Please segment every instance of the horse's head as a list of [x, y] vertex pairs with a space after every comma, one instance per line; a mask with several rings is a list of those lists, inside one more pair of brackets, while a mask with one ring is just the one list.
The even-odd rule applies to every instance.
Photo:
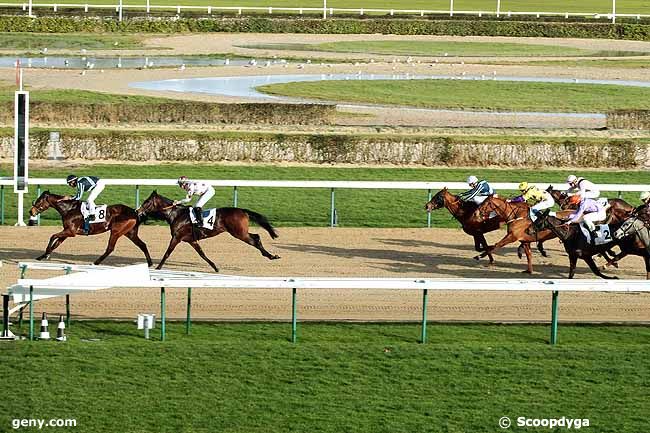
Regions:
[[427, 212], [431, 212], [432, 210], [439, 209], [445, 207], [445, 197], [448, 195], [452, 195], [448, 191], [447, 186], [440, 191], [434, 195], [430, 201], [426, 203], [425, 207], [424, 207]]
[[52, 202], [49, 200], [52, 196], [49, 191], [46, 190], [33, 202], [29, 214], [33, 217], [45, 211], [52, 206]]
[[138, 217], [146, 216], [146, 215], [163, 211], [172, 207], [173, 207], [173, 202], [159, 194], [155, 189], [136, 211]]
[[569, 197], [567, 193], [563, 191], [557, 190], [554, 189], [552, 185], [549, 185], [549, 186], [546, 190], [562, 209], [566, 208], [569, 204], [567, 201], [568, 197]]

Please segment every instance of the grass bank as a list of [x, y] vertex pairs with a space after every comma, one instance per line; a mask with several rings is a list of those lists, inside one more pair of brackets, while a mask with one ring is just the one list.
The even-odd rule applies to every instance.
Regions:
[[[93, 175], [105, 178], [176, 178], [182, 175], [200, 179], [312, 180], [397, 181], [418, 181], [463, 182], [471, 173], [493, 182], [563, 182], [571, 171], [555, 170], [487, 169], [374, 168], [290, 167], [259, 165], [172, 164], [139, 165], [96, 164], [73, 166], [66, 168], [30, 168], [30, 177], [63, 178], [72, 172], [78, 175]], [[340, 227], [426, 227], [427, 217], [423, 207], [427, 200], [427, 191], [363, 190], [342, 189], [334, 192]], [[276, 226], [329, 226], [330, 191], [326, 189], [238, 188], [238, 206], [252, 209], [266, 215]], [[619, 183], [650, 184], [650, 171], [607, 171], [576, 172], [597, 183]], [[99, 198], [101, 203], [122, 203], [135, 207], [135, 187], [108, 186]], [[217, 188], [216, 196], [210, 202], [214, 207], [231, 206], [233, 202], [233, 188]], [[16, 212], [15, 196], [9, 188], [5, 188], [5, 223], [14, 224]], [[445, 209], [431, 213], [433, 227], [459, 227]], [[51, 209], [42, 215], [42, 224], [60, 225], [59, 215]], [[176, 187], [157, 188], [161, 194], [174, 198], [182, 198], [182, 191]], [[73, 190], [64, 185], [49, 188], [59, 194], [69, 193]], [[638, 193], [627, 193], [622, 196], [631, 203], [638, 203]], [[28, 204], [36, 198], [36, 185], [32, 185], [26, 199]], [[8, 175], [12, 169], [10, 164], [0, 164], [0, 175]], [[140, 200], [145, 200], [153, 187], [141, 187]], [[515, 192], [498, 191], [506, 196]]]
[[346, 53], [364, 53], [385, 55], [424, 56], [502, 56], [506, 57], [545, 56], [559, 57], [564, 56], [621, 56], [640, 55], [644, 53], [620, 51], [616, 52], [606, 52], [551, 45], [536, 45], [521, 43], [462, 42], [444, 41], [346, 41], [315, 44], [266, 44], [246, 45], [242, 48], [299, 51], [316, 51]]
[[650, 108], [650, 88], [608, 85], [586, 84], [492, 81], [488, 76], [486, 80], [440, 80], [424, 79], [402, 80], [362, 80], [301, 82], [260, 86], [258, 90], [270, 94], [330, 101], [412, 106], [425, 108], [446, 109], [563, 112], [605, 112], [616, 109], [643, 109]]
[[[548, 346], [548, 326], [430, 325], [428, 344], [418, 344], [419, 328], [417, 324], [300, 324], [298, 345], [289, 344], [288, 324], [194, 324], [191, 336], [184, 336], [184, 324], [170, 324], [167, 342], [145, 341], [133, 323], [97, 322], [73, 322], [68, 343], [18, 341], [0, 346], [0, 361], [4, 365], [20, 365], [21, 373], [6, 376], [6, 389], [20, 390], [20, 398], [6, 399], [0, 419], [4, 431], [10, 431], [12, 418], [76, 419], [78, 427], [56, 431], [111, 432], [347, 432], [364, 433], [427, 432], [496, 432], [501, 416], [536, 418], [588, 418], [591, 432], [637, 433], [646, 430], [648, 410], [650, 327], [595, 326], [561, 326], [559, 346]], [[510, 431], [529, 431], [515, 426]]]
[[83, 34], [45, 34], [23, 33], [0, 33], [0, 46], [5, 50], [19, 50], [40, 51], [47, 47], [48, 50], [57, 49], [118, 50], [144, 48], [142, 41], [145, 38], [134, 35], [107, 34], [103, 35]]

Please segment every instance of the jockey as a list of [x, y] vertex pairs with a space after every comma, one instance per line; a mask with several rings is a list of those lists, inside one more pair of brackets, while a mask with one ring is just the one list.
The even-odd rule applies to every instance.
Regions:
[[[650, 253], [650, 191], [645, 191], [640, 194], [641, 205], [636, 208], [631, 217], [626, 221], [631, 221], [631, 223], [624, 223], [622, 227], [624, 229], [620, 237], [618, 235], [620, 230], [616, 232], [615, 237], [620, 238], [630, 236], [636, 233], [645, 246], [648, 252]], [[626, 224], [629, 224], [626, 228]]]
[[600, 192], [597, 186], [593, 183], [581, 177], [579, 178], [574, 175], [569, 175], [567, 178], [567, 183], [571, 187], [566, 191], [570, 195], [578, 195], [583, 198], [596, 199], [600, 196]]
[[472, 201], [478, 205], [480, 205], [486, 199], [490, 196], [494, 194], [493, 188], [489, 185], [487, 181], [483, 180], [479, 181], [477, 177], [472, 175], [467, 178], [467, 182], [471, 189], [462, 193], [458, 195], [458, 198], [464, 202], [468, 202]]
[[531, 207], [531, 219], [534, 221], [542, 210], [548, 209], [554, 206], [555, 202], [549, 192], [540, 190], [534, 185], [529, 185], [526, 181], [519, 183], [519, 189], [522, 195], [506, 201], [513, 203], [525, 202]]
[[73, 188], [76, 188], [76, 195], [72, 197], [70, 196], [65, 196], [60, 200], [77, 200], [81, 202], [84, 192], [89, 191], [90, 193], [86, 201], [90, 220], [95, 220], [95, 208], [96, 206], [95, 201], [98, 197], [105, 187], [105, 183], [97, 177], [93, 176], [88, 176], [78, 177], [73, 174], [69, 174], [66, 179], [68, 185]]
[[195, 212], [196, 222], [199, 227], [203, 225], [202, 207], [214, 196], [215, 192], [214, 188], [212, 186], [202, 182], [190, 181], [185, 175], [178, 178], [178, 185], [188, 193], [185, 198], [180, 200], [174, 201], [174, 205], [189, 203], [194, 195], [198, 195], [200, 196], [195, 205]]
[[606, 212], [605, 207], [599, 202], [593, 199], [587, 198], [582, 198], [578, 195], [574, 195], [568, 200], [571, 204], [580, 206], [569, 217], [567, 224], [574, 223], [584, 222], [585, 225], [592, 234], [592, 242], [596, 239], [595, 229], [596, 231], [595, 223], [606, 219]]

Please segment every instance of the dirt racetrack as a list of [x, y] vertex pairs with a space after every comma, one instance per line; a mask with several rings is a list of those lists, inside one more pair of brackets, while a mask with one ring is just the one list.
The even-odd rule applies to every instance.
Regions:
[[[517, 258], [514, 246], [496, 256], [497, 264], [491, 267], [475, 262], [471, 239], [457, 229], [403, 229], [281, 228], [279, 240], [271, 241], [265, 232], [261, 237], [268, 250], [281, 256], [280, 260], [268, 261], [255, 250], [226, 234], [202, 242], [205, 252], [219, 265], [223, 274], [266, 276], [329, 276], [440, 277], [523, 278], [524, 261]], [[359, 290], [304, 290], [299, 292], [298, 312], [300, 320], [419, 320], [421, 312], [421, 292]], [[429, 320], [462, 321], [548, 321], [550, 313], [550, 293], [500, 292], [432, 292], [429, 297]], [[234, 290], [194, 289], [193, 294], [193, 318], [224, 320], [250, 319], [285, 320], [290, 317], [290, 290]], [[568, 293], [560, 295], [560, 319], [567, 321], [618, 321], [637, 322], [650, 321], [650, 295], [610, 293]], [[159, 291], [155, 289], [116, 289], [72, 296], [73, 318], [135, 318], [138, 313], [159, 311]], [[43, 251], [51, 234], [57, 231], [58, 227], [38, 227], [26, 228], [0, 227], [0, 283], [4, 289], [18, 278], [17, 262], [32, 260]], [[69, 239], [52, 256], [52, 262], [91, 263], [105, 248], [107, 235]], [[535, 253], [535, 278], [559, 278], [567, 276], [568, 260], [559, 242], [553, 239], [546, 244], [551, 257], [546, 259]], [[208, 267], [187, 243], [177, 247], [165, 269], [209, 271]], [[169, 238], [169, 228], [146, 226], [141, 229], [141, 235], [147, 244], [156, 263], [165, 251]], [[115, 251], [104, 264], [117, 266], [142, 262], [141, 253], [124, 237], [118, 243]], [[608, 272], [621, 278], [645, 278], [642, 258], [630, 257], [622, 261], [620, 269]], [[172, 318], [183, 318], [185, 314], [185, 290], [168, 290], [167, 313]], [[53, 315], [64, 311], [64, 301], [57, 299], [37, 304], [37, 314], [44, 310]], [[577, 278], [593, 278], [586, 265], [580, 262]], [[61, 274], [30, 271], [29, 278]], [[498, 240], [503, 233], [497, 232], [487, 237], [490, 242]]]

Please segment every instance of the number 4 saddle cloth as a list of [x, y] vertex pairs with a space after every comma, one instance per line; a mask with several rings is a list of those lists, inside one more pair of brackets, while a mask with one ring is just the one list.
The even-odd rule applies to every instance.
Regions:
[[[609, 225], [604, 224], [602, 225], [596, 225], [594, 244], [596, 245], [600, 245], [611, 242], [613, 240]], [[579, 224], [584, 236], [590, 241], [592, 240], [592, 236], [587, 227], [584, 226], [584, 224]]]
[[[211, 209], [203, 210], [202, 214], [203, 218], [203, 223], [202, 228], [212, 230], [214, 226], [216, 219], [216, 207]], [[197, 223], [195, 212], [195, 208], [191, 207], [190, 210], [190, 218], [193, 225]]]
[[101, 223], [106, 221], [107, 213], [107, 205], [97, 205], [95, 208], [94, 219], [88, 218], [91, 216], [88, 210], [87, 203], [83, 202], [81, 205], [81, 212], [85, 220], [89, 220], [91, 224], [97, 223]]

